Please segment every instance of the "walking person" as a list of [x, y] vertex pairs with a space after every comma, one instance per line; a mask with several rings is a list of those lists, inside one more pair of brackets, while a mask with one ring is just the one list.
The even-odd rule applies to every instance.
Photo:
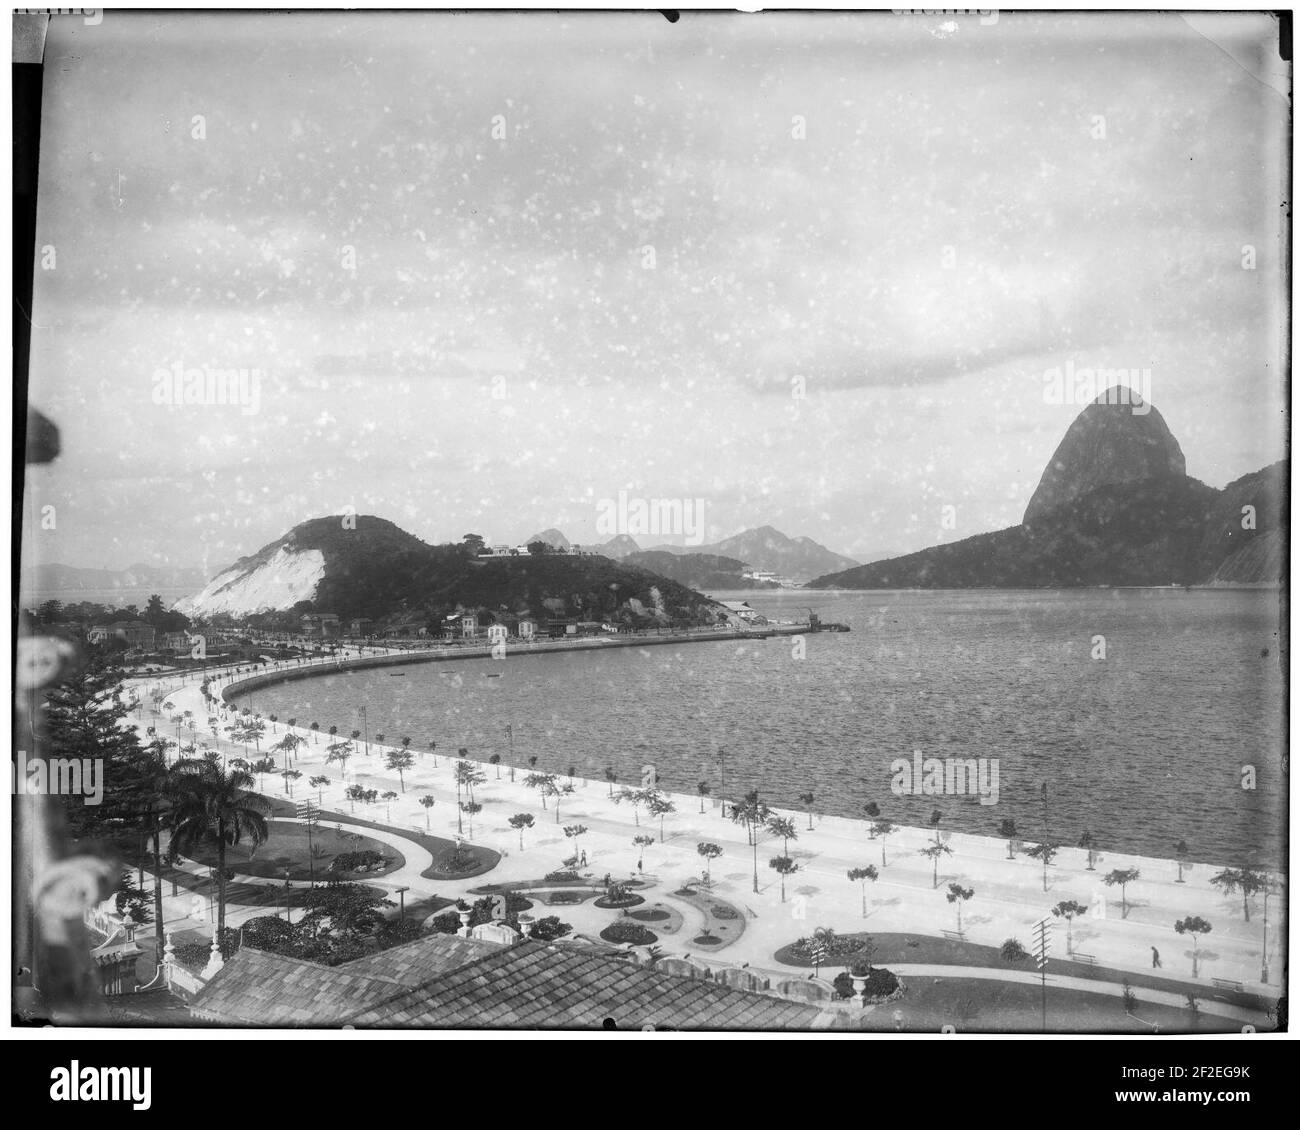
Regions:
[[1152, 946], [1151, 948], [1152, 954], [1152, 968], [1162, 968], [1159, 952], [1156, 947]]

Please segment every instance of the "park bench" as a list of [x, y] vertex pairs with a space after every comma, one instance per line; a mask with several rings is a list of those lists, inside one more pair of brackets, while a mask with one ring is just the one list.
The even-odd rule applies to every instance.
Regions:
[[964, 941], [964, 933], [945, 929], [941, 931], [946, 939], [956, 941]]
[[1214, 977], [1212, 982], [1216, 988], [1238, 992], [1242, 991], [1243, 987], [1242, 983], [1238, 981]]
[[1095, 955], [1076, 951], [1071, 956], [1072, 960], [1083, 964], [1096, 965], [1097, 961]]

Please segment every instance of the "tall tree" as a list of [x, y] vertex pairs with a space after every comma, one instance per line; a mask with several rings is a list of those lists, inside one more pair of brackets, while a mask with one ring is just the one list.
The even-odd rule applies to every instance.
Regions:
[[222, 939], [225, 923], [226, 883], [226, 849], [247, 840], [255, 847], [268, 839], [267, 817], [271, 807], [264, 798], [249, 792], [254, 780], [247, 772], [240, 770], [223, 771], [217, 762], [205, 759], [201, 761], [183, 760], [177, 763], [175, 800], [168, 816], [172, 842], [178, 851], [188, 855], [196, 843], [215, 842], [217, 853], [218, 901], [217, 938]]

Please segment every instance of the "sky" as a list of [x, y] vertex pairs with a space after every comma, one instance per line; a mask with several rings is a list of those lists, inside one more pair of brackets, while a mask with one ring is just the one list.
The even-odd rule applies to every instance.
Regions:
[[[594, 543], [603, 499], [701, 500], [709, 542], [764, 523], [864, 560], [1017, 524], [1051, 454], [1084, 402], [1046, 394], [1051, 369], [1149, 370], [1150, 398], [1183, 446], [1189, 474], [1217, 487], [1285, 455], [1283, 231], [1288, 81], [1271, 18], [1003, 13], [996, 23], [905, 15], [773, 14], [434, 14], [208, 15], [106, 12], [100, 24], [56, 17], [47, 36], [30, 400], [60, 426], [64, 454], [28, 475], [25, 560], [116, 569], [137, 562], [220, 569], [309, 518], [352, 511], [385, 517], [425, 540], [517, 541], [549, 526]], [[246, 370], [243, 403], [220, 403], [206, 375]], [[206, 403], [169, 403], [170, 373], [195, 371]]]

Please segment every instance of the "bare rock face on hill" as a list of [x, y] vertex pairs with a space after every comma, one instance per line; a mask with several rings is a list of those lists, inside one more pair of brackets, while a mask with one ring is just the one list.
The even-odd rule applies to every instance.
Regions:
[[1084, 496], [1102, 486], [1130, 484], [1145, 480], [1185, 476], [1185, 455], [1160, 413], [1134, 392], [1112, 388], [1078, 414], [1050, 460], [1023, 516], [1027, 524]]

